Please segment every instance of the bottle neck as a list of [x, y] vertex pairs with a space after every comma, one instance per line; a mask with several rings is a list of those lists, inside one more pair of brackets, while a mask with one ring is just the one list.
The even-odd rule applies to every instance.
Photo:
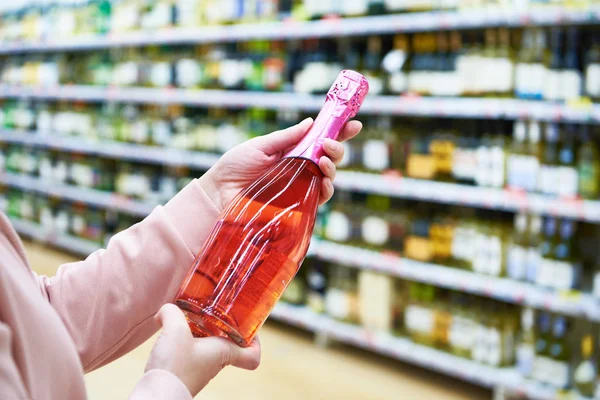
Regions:
[[320, 158], [325, 155], [323, 147], [326, 138], [336, 140], [345, 124], [351, 116], [347, 111], [346, 105], [341, 103], [336, 99], [328, 98], [324, 106], [321, 110], [310, 129], [301, 141], [283, 157], [288, 158], [298, 157], [309, 159], [318, 165]]

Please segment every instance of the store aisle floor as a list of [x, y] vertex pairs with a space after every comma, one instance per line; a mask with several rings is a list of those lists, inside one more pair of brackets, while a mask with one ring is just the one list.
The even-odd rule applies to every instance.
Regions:
[[[208, 386], [197, 398], [209, 400], [236, 399], [257, 400], [284, 399], [288, 400], [301, 399], [355, 399], [360, 400], [383, 399], [403, 400], [460, 399], [487, 399], [491, 397], [488, 391], [438, 374], [346, 346], [339, 345], [323, 350], [314, 345], [310, 334], [275, 323], [268, 323], [261, 331], [263, 354], [262, 364], [257, 371], [251, 372], [228, 368], [213, 381]], [[126, 399], [136, 382], [142, 375], [145, 363], [154, 342], [154, 337], [118, 361], [85, 376], [90, 400]], [[76, 258], [27, 241], [26, 247], [32, 268], [39, 274], [53, 275], [60, 264], [77, 260]]]

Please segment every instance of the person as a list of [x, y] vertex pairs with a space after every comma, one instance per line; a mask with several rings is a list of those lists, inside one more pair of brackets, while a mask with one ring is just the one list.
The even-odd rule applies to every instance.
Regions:
[[[54, 277], [37, 276], [28, 265], [23, 246], [6, 216], [0, 213], [0, 399], [73, 400], [86, 398], [83, 374], [101, 367], [122, 356], [144, 342], [163, 327], [147, 362], [144, 374], [129, 399], [191, 399], [227, 365], [251, 370], [258, 367], [260, 360], [260, 345], [257, 339], [246, 349], [220, 338], [193, 338], [182, 311], [169, 302], [173, 300], [192, 262], [224, 207], [245, 187], [278, 161], [286, 149], [297, 143], [311, 126], [313, 120], [307, 119], [295, 126], [247, 141], [224, 154], [216, 164], [201, 177], [194, 180], [164, 206], [158, 206], [141, 222], [114, 236], [105, 249], [96, 251], [83, 261], [62, 265]], [[333, 195], [332, 179], [343, 156], [343, 146], [337, 141], [328, 140], [325, 144], [326, 157], [320, 158], [319, 165], [325, 177], [322, 182], [321, 204]], [[350, 121], [344, 128], [338, 141], [346, 140], [357, 134], [363, 126], [357, 121]]]

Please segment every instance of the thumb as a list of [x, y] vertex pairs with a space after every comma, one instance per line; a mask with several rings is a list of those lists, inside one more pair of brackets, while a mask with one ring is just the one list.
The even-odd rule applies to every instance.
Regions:
[[168, 303], [162, 306], [154, 318], [161, 326], [163, 330], [163, 334], [171, 336], [172, 335], [176, 335], [189, 334], [191, 337], [191, 332], [184, 314], [176, 305]]
[[262, 136], [255, 139], [255, 146], [266, 154], [271, 155], [285, 150], [299, 142], [313, 124], [313, 118], [306, 118], [305, 120], [291, 127]]

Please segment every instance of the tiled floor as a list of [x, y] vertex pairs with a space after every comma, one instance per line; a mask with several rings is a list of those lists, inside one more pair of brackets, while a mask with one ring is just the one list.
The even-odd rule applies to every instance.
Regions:
[[[249, 400], [292, 399], [361, 399], [413, 399], [418, 400], [441, 399], [447, 400], [462, 399], [488, 399], [492, 396], [488, 391], [415, 367], [346, 346], [336, 345], [326, 349], [320, 349], [314, 345], [310, 334], [275, 323], [268, 323], [260, 333], [263, 350], [262, 363], [258, 370], [250, 372], [229, 368], [224, 371], [199, 394], [198, 399], [244, 399]], [[137, 381], [141, 377], [147, 357], [152, 347], [153, 339], [119, 360], [86, 376], [90, 400], [126, 399]], [[53, 275], [59, 265], [75, 258], [32, 243], [25, 243], [33, 270], [40, 274]]]

